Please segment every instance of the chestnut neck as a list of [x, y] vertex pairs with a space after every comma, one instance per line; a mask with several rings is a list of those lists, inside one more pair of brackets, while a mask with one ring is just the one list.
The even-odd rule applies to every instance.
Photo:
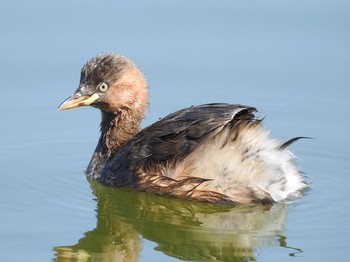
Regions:
[[140, 131], [140, 123], [143, 117], [143, 112], [140, 116], [140, 112], [134, 112], [129, 109], [123, 109], [116, 113], [102, 111], [101, 130], [101, 134], [97, 146], [86, 171], [88, 177], [95, 179], [99, 177], [103, 168], [112, 156], [117, 152], [119, 148], [131, 139]]
[[137, 117], [130, 111], [121, 111], [116, 114], [102, 111], [101, 132], [101, 137], [100, 139], [104, 150], [108, 156], [113, 155], [123, 144], [131, 139], [134, 135], [140, 131], [140, 124], [141, 118]]

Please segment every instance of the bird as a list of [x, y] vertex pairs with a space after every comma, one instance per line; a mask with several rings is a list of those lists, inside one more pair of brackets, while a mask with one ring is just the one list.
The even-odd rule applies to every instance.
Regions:
[[308, 186], [303, 173], [299, 171], [295, 162], [295, 157], [288, 149], [289, 145], [303, 137], [295, 137], [283, 143], [269, 135], [269, 131], [262, 127], [262, 120], [256, 116], [257, 111], [255, 107], [237, 104], [213, 103], [191, 106], [172, 113], [142, 129], [141, 124], [149, 105], [148, 84], [142, 72], [132, 60], [120, 54], [108, 53], [101, 53], [92, 58], [82, 66], [78, 89], [58, 107], [60, 111], [85, 106], [91, 106], [101, 110], [100, 136], [95, 150], [86, 171], [87, 178], [109, 186], [134, 188], [149, 193], [195, 201], [239, 205], [269, 205], [301, 196]]

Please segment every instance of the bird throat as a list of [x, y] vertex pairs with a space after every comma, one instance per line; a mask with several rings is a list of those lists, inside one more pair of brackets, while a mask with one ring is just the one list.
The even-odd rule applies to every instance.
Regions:
[[101, 134], [97, 145], [94, 153], [88, 167], [86, 171], [87, 176], [94, 179], [98, 178], [101, 174], [102, 168], [107, 164], [110, 159], [118, 150], [118, 149], [131, 139], [136, 134], [140, 131], [140, 124], [141, 118], [135, 116], [129, 111], [121, 110], [120, 112], [116, 113], [102, 111], [101, 130]]

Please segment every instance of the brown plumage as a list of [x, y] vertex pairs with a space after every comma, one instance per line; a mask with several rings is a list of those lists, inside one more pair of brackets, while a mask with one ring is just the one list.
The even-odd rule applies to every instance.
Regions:
[[102, 112], [101, 135], [97, 146], [86, 172], [88, 177], [105, 184], [117, 186], [129, 186], [153, 193], [200, 201], [253, 205], [259, 203], [268, 204], [298, 195], [301, 190], [306, 188], [306, 184], [292, 162], [292, 156], [285, 148], [297, 138], [282, 144], [268, 137], [268, 133], [260, 127], [260, 121], [253, 116], [257, 109], [247, 106], [218, 103], [190, 107], [171, 114], [142, 130], [139, 125], [148, 106], [147, 83], [142, 74], [132, 61], [121, 55], [99, 55], [92, 59], [83, 67], [79, 86], [74, 94], [60, 105], [59, 109], [67, 109], [89, 105], [99, 108]]

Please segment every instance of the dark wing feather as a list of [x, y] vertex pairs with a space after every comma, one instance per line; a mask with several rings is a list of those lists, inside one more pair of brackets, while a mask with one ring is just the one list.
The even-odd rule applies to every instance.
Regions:
[[220, 131], [226, 125], [234, 126], [238, 122], [243, 120], [254, 121], [254, 116], [255, 108], [241, 105], [236, 105], [217, 103], [219, 104], [207, 104], [184, 109], [171, 114], [144, 129], [140, 132], [130, 141], [120, 148], [103, 170], [101, 178], [105, 183], [119, 185], [133, 184], [135, 178], [132, 174], [137, 170], [147, 171], [154, 166], [181, 160], [195, 149], [199, 145], [204, 141], [212, 137]]
[[290, 139], [282, 144], [282, 145], [279, 146], [278, 149], [281, 150], [285, 149], [295, 142], [301, 139], [313, 139], [310, 137], [295, 137], [291, 139]]
[[213, 136], [223, 128], [227, 124], [231, 122], [236, 122], [242, 119], [253, 118], [252, 112], [256, 111], [255, 108], [238, 105], [220, 104], [207, 104], [181, 110], [172, 114], [153, 124], [139, 133], [133, 140], [133, 151], [132, 153], [134, 160], [142, 168], [147, 169], [156, 163], [167, 161], [180, 160], [191, 152], [203, 141], [208, 139]]

